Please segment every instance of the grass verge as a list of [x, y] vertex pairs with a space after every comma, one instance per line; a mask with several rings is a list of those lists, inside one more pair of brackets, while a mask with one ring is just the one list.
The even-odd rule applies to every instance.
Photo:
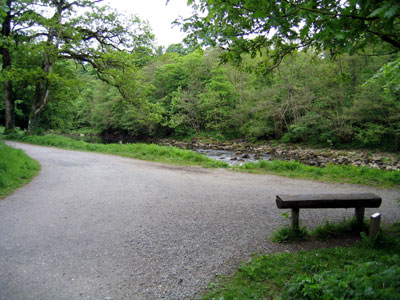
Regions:
[[40, 165], [36, 161], [29, 157], [21, 150], [10, 147], [4, 144], [4, 142], [0, 140], [0, 199], [5, 197], [13, 192], [14, 190], [27, 183], [37, 174], [40, 169]]
[[249, 163], [233, 168], [235, 169], [252, 173], [267, 173], [296, 178], [348, 183], [373, 186], [390, 187], [400, 186], [400, 171], [389, 171], [364, 167], [358, 167], [347, 165], [337, 165], [329, 164], [325, 167], [308, 166], [295, 161], [288, 161], [290, 162], [274, 160], [275, 161], [260, 161], [256, 163]]
[[304, 251], [296, 253], [284, 253], [258, 256], [238, 268], [235, 274], [221, 278], [215, 283], [210, 284], [208, 291], [202, 299], [211, 299], [228, 300], [239, 299], [243, 300], [250, 299], [361, 299], [400, 299], [400, 293], [400, 227], [397, 223], [397, 228], [380, 236], [378, 240], [372, 241], [365, 237], [353, 247], [346, 248], [342, 247]]

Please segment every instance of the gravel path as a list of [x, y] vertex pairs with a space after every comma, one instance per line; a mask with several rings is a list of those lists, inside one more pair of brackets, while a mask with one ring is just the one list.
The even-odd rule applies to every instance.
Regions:
[[[0, 300], [25, 299], [194, 299], [217, 274], [231, 271], [240, 261], [257, 252], [270, 253], [288, 248], [268, 242], [267, 236], [274, 230], [288, 223], [275, 206], [275, 195], [286, 193], [371, 192], [379, 194], [384, 200], [380, 210], [384, 222], [389, 223], [400, 219], [400, 210], [395, 199], [400, 197], [400, 190], [379, 189], [340, 184], [330, 184], [290, 179], [267, 175], [253, 175], [220, 170], [168, 166], [160, 164], [107, 155], [70, 151], [8, 142], [12, 146], [24, 149], [26, 153], [40, 162], [42, 169], [40, 173], [32, 182], [0, 202]], [[352, 216], [353, 210], [338, 209], [334, 210], [302, 210], [300, 218], [307, 227], [323, 224], [325, 220], [335, 221]], [[377, 210], [366, 209], [366, 216]], [[298, 248], [310, 246], [299, 244]]]

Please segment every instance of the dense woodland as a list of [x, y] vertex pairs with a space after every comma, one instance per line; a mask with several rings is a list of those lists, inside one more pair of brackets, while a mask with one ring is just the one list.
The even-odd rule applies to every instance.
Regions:
[[[154, 137], [190, 137], [207, 133], [223, 139], [240, 138], [252, 141], [278, 139], [287, 142], [303, 142], [334, 146], [346, 144], [358, 147], [374, 147], [397, 151], [400, 146], [400, 62], [398, 51], [386, 47], [385, 43], [366, 44], [360, 51], [334, 52], [315, 44], [294, 48], [279, 57], [272, 57], [278, 63], [266, 66], [264, 58], [269, 56], [268, 49], [280, 50], [272, 45], [257, 49], [259, 55], [243, 50], [239, 59], [229, 59], [230, 49], [211, 43], [206, 47], [189, 40], [185, 43], [171, 45], [166, 49], [153, 45], [150, 27], [137, 18], [125, 19], [111, 11], [103, 8], [94, 9], [95, 1], [3, 1], [2, 25], [2, 69], [1, 76], [5, 89], [0, 103], [1, 121], [11, 130], [14, 125], [33, 133], [55, 130], [66, 132], [79, 130], [142, 139]], [[46, 5], [52, 13], [40, 13], [31, 9], [39, 4]], [[74, 6], [91, 8], [85, 15], [74, 14]]]

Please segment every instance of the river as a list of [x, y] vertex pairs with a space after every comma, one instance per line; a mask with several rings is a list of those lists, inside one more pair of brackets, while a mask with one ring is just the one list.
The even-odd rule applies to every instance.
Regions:
[[252, 162], [256, 162], [260, 160], [271, 160], [272, 155], [263, 154], [265, 155], [260, 155], [262, 156], [250, 153], [238, 153], [232, 150], [224, 150], [202, 149], [193, 149], [193, 150], [206, 156], [212, 159], [223, 161], [231, 165], [241, 165], [245, 163]]

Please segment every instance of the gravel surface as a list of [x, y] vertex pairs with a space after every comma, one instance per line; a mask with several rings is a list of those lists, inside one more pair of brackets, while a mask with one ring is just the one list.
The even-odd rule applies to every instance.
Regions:
[[[206, 285], [219, 274], [230, 273], [242, 260], [246, 260], [254, 253], [270, 253], [278, 251], [324, 246], [322, 242], [310, 244], [305, 243], [292, 246], [271, 244], [267, 239], [271, 232], [288, 223], [275, 206], [275, 194], [299, 193], [373, 192], [383, 197], [383, 205], [378, 209], [366, 209], [367, 216], [377, 211], [381, 212], [384, 224], [400, 220], [400, 212], [396, 200], [400, 195], [400, 190], [380, 189], [341, 184], [329, 184], [265, 175], [255, 175], [231, 172], [226, 170], [212, 170], [197, 168], [177, 167], [114, 156], [56, 149], [8, 142], [12, 146], [24, 149], [26, 153], [40, 162], [42, 169], [40, 173], [32, 182], [0, 202], [0, 299], [114, 299], [195, 299]], [[339, 221], [354, 214], [352, 209], [315, 210], [300, 211], [300, 219], [309, 229], [326, 221]]]

